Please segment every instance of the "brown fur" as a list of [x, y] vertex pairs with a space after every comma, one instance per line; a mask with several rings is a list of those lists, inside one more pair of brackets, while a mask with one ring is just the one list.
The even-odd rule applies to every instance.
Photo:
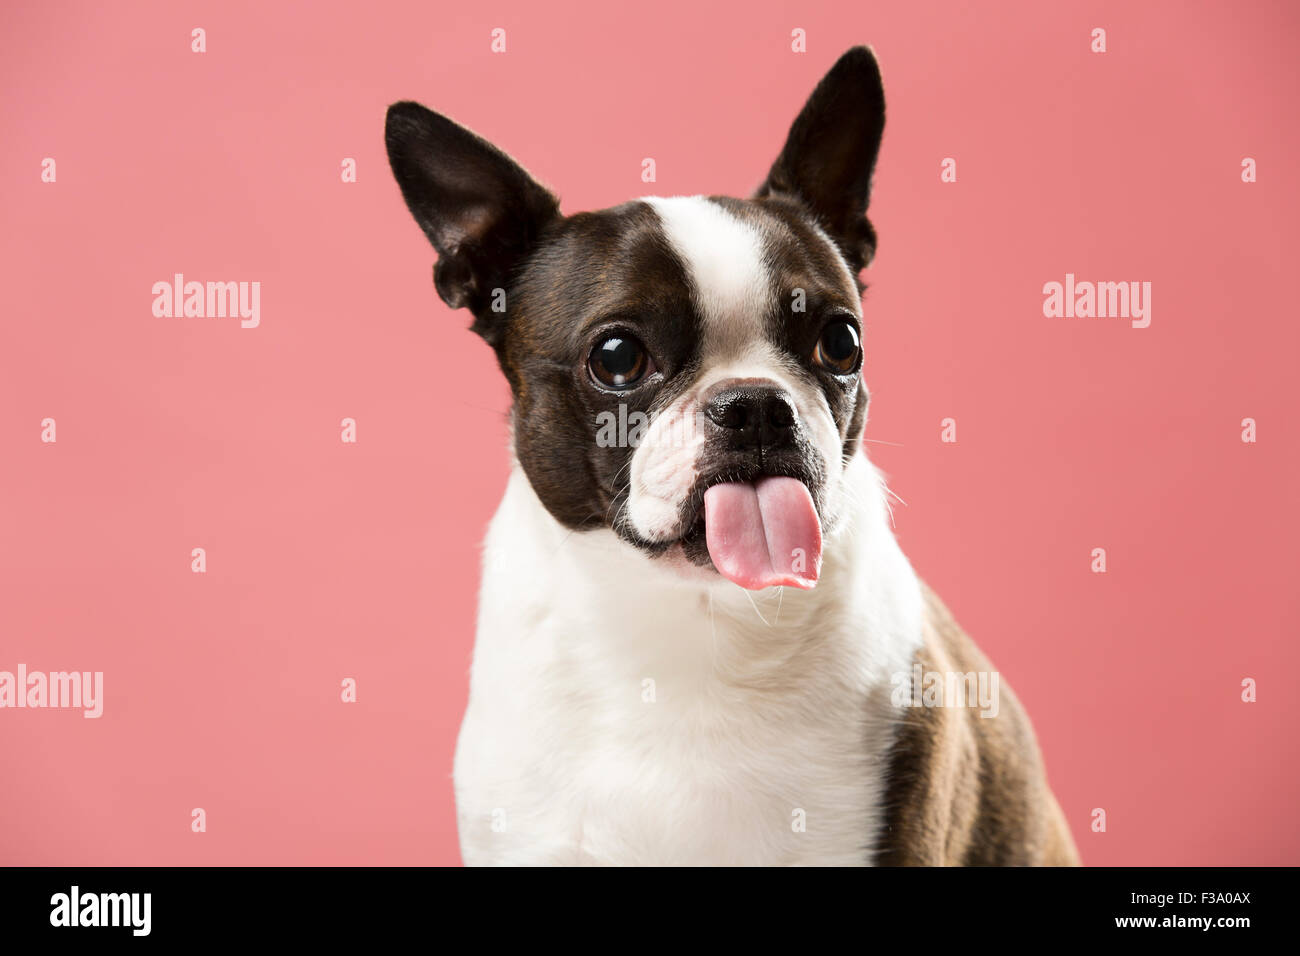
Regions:
[[[1005, 682], [1000, 682], [999, 709], [995, 717], [982, 717], [977, 707], [908, 707], [894, 751], [886, 800], [886, 824], [877, 855], [877, 865], [1079, 865], [1079, 858], [1063, 814], [1048, 785], [1034, 732], [1021, 706]], [[926, 671], [953, 672], [990, 671], [993, 666], [961, 629], [938, 597], [923, 584], [926, 607], [924, 642], [915, 659]]]

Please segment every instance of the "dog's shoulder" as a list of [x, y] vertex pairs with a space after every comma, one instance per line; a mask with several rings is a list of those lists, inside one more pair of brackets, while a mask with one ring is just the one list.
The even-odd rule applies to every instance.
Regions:
[[[1075, 865], [1079, 861], [1065, 819], [1048, 785], [1033, 727], [1011, 689], [999, 679], [996, 716], [981, 716], [981, 709], [967, 706], [916, 706], [904, 708], [898, 735], [889, 760], [889, 777], [885, 798], [885, 821], [876, 859], [878, 865]], [[937, 595], [922, 583], [925, 606], [923, 641], [912, 662], [925, 674], [992, 674], [992, 665], [959, 625]]]

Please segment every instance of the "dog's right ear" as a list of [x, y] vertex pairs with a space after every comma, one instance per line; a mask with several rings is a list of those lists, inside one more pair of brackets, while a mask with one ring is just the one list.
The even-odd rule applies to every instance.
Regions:
[[786, 143], [755, 197], [760, 198], [775, 194], [797, 197], [812, 211], [838, 245], [855, 274], [869, 264], [876, 250], [876, 234], [867, 217], [872, 178], [882, 137], [885, 114], [884, 94], [878, 63], [869, 48], [858, 45], [845, 53], [816, 87], [790, 129]]
[[472, 132], [414, 102], [399, 102], [388, 108], [385, 133], [388, 158], [406, 204], [438, 253], [434, 274], [436, 291], [451, 308], [468, 307], [476, 318], [471, 328], [495, 347], [503, 336], [503, 314], [492, 310], [495, 289], [505, 289], [512, 269], [531, 249], [544, 227], [558, 215], [558, 200], [506, 154]]

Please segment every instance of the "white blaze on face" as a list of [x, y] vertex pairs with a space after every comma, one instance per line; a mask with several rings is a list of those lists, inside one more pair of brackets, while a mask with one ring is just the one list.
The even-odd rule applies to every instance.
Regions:
[[691, 275], [704, 325], [705, 345], [721, 353], [754, 343], [763, 338], [763, 319], [772, 310], [773, 281], [765, 262], [765, 249], [761, 234], [756, 228], [733, 215], [720, 205], [702, 197], [645, 198], [658, 216], [670, 244]]
[[643, 200], [657, 213], [668, 241], [690, 274], [702, 323], [701, 372], [689, 390], [658, 415], [631, 458], [629, 495], [626, 517], [639, 535], [650, 541], [663, 541], [681, 534], [680, 511], [696, 480], [696, 460], [705, 437], [698, 425], [699, 397], [714, 383], [733, 378], [766, 378], [784, 388], [794, 402], [799, 421], [823, 457], [830, 491], [842, 473], [839, 434], [822, 391], [804, 378], [791, 374], [791, 359], [767, 339], [766, 320], [775, 310], [774, 296], [782, 294], [767, 264], [769, 255], [760, 230], [704, 197], [647, 198]]

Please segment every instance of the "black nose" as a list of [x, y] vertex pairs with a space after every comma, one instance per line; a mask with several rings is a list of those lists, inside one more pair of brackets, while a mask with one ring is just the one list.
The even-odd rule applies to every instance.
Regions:
[[774, 384], [723, 383], [707, 393], [704, 403], [704, 411], [709, 420], [726, 432], [731, 443], [738, 448], [775, 448], [790, 441], [795, 423], [795, 413], [793, 405], [786, 393]]

